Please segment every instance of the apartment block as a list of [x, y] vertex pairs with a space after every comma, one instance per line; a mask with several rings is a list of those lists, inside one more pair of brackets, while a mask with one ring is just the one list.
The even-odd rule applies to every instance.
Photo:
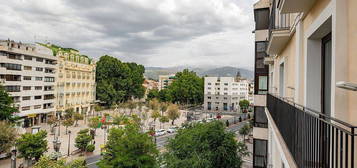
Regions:
[[[96, 94], [95, 73], [96, 66], [94, 61], [87, 56], [79, 54], [78, 50], [70, 49], [55, 48], [58, 59], [58, 77], [56, 93], [57, 98], [56, 101], [57, 116], [60, 117], [64, 111], [68, 109], [73, 108], [75, 112], [84, 114], [88, 114], [91, 110], [92, 105], [94, 105], [95, 101]], [[52, 45], [47, 45], [51, 48], [55, 46]]]
[[28, 44], [6, 40], [0, 40], [0, 77], [1, 83], [14, 100], [15, 106], [19, 111], [16, 115], [21, 118], [18, 122], [19, 126], [23, 127], [27, 127], [46, 122], [47, 118], [55, 112], [55, 95], [56, 73], [58, 58], [52, 55], [52, 51], [47, 48], [37, 44]]
[[357, 126], [357, 73], [357, 67], [353, 64], [357, 63], [357, 54], [355, 45], [357, 44], [357, 0], [260, 0], [254, 6], [255, 32], [255, 80], [253, 144], [253, 167], [293, 168], [298, 167], [341, 167], [352, 168], [357, 166], [357, 136], [356, 132]]
[[224, 111], [239, 111], [239, 101], [244, 99], [249, 100], [249, 81], [244, 79], [239, 79], [235, 77], [204, 77], [204, 109], [210, 111], [215, 111], [219, 112]]
[[172, 74], [168, 75], [159, 75], [159, 88], [158, 86], [159, 90], [161, 90], [167, 88], [173, 81], [175, 78], [175, 74]]

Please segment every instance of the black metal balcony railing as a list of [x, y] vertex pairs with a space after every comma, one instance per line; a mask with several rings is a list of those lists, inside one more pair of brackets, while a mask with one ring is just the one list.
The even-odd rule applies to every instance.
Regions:
[[276, 97], [268, 93], [267, 98], [267, 108], [293, 157], [298, 167], [302, 168], [307, 167], [320, 167], [324, 168], [331, 167], [348, 167], [352, 168], [355, 167], [355, 157], [356, 150], [355, 146], [357, 134], [355, 132], [356, 127], [345, 122], [304, 107], [285, 99]]
[[272, 8], [270, 12], [269, 27], [269, 40], [271, 37], [271, 35], [273, 31], [280, 30], [289, 30], [291, 26], [291, 14], [289, 13], [284, 14], [280, 13], [278, 9], [277, 8], [276, 1], [274, 0]]

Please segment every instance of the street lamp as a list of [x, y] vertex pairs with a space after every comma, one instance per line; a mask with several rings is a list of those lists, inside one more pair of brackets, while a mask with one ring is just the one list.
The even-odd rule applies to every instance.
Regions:
[[59, 151], [61, 144], [62, 143], [58, 140], [58, 136], [53, 142], [53, 147], [56, 152], [60, 152]]
[[13, 147], [11, 151], [11, 168], [16, 168], [16, 155], [17, 151], [15, 147]]
[[69, 129], [68, 133], [69, 137], [68, 142], [68, 149], [67, 156], [71, 155], [70, 154], [70, 139], [71, 131]]

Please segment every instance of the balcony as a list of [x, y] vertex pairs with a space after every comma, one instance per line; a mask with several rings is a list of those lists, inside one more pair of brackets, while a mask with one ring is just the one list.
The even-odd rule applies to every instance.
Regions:
[[316, 1], [317, 0], [283, 0], [279, 0], [278, 5], [278, 6], [282, 13], [293, 13], [302, 12], [307, 13], [305, 12], [309, 11]]
[[274, 0], [270, 15], [269, 32], [269, 44], [267, 49], [267, 53], [270, 55], [275, 55], [280, 53], [285, 47], [287, 42], [289, 41], [291, 32], [290, 29], [294, 20], [294, 15], [289, 13], [285, 14], [280, 13], [279, 9], [277, 9], [276, 2], [275, 0]]
[[323, 114], [294, 103], [286, 99], [281, 98], [268, 94], [267, 97], [267, 105], [271, 118], [275, 123], [279, 131], [298, 167], [351, 167], [356, 166], [356, 155], [357, 150], [355, 144], [356, 144], [357, 134], [354, 132], [356, 127], [335, 118], [327, 116]]

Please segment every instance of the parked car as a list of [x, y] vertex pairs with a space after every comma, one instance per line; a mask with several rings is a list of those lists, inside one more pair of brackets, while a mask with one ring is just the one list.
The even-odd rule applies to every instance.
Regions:
[[205, 121], [207, 122], [211, 122], [215, 120], [214, 118], [209, 118]]
[[166, 131], [169, 133], [173, 133], [177, 131], [178, 129], [178, 127], [177, 126], [173, 126], [171, 127]]
[[155, 132], [155, 136], [161, 136], [166, 134], [166, 131], [164, 129], [160, 129], [156, 131]]

